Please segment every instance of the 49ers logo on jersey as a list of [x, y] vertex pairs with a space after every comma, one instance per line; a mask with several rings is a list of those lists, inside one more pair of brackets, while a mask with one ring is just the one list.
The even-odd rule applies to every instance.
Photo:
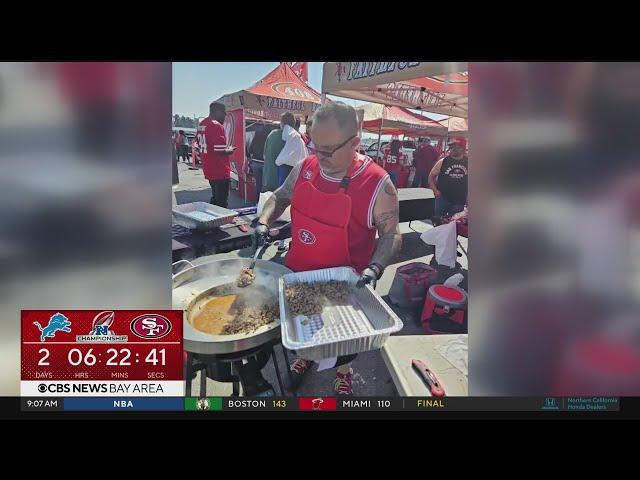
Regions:
[[316, 242], [316, 238], [314, 234], [311, 232], [305, 229], [300, 229], [298, 235], [301, 242], [305, 244], [310, 245], [314, 244]]

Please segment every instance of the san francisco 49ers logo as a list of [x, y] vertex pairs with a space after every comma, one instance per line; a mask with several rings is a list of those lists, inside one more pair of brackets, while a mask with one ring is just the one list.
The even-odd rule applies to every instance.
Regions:
[[318, 101], [321, 99], [319, 97], [305, 90], [299, 86], [293, 83], [287, 82], [277, 82], [272, 85], [272, 89], [280, 94], [285, 95], [289, 97], [296, 97], [307, 100], [314, 101]]
[[316, 238], [314, 234], [309, 231], [305, 229], [300, 229], [298, 235], [301, 242], [305, 244], [310, 245], [314, 244], [316, 242]]

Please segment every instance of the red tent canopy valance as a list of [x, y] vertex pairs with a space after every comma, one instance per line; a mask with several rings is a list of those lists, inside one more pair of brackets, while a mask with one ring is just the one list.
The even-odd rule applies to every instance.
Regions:
[[225, 95], [218, 100], [228, 107], [244, 107], [247, 115], [256, 118], [277, 120], [285, 112], [290, 112], [300, 118], [310, 116], [321, 104], [320, 94], [298, 77], [289, 64], [285, 62], [280, 64], [255, 84], [243, 90], [231, 94]]
[[364, 120], [362, 126], [364, 130], [373, 133], [379, 133], [385, 135], [428, 136], [430, 135], [443, 136], [447, 135], [447, 128], [439, 123], [426, 117], [422, 116], [407, 109], [400, 107], [369, 103], [357, 107], [364, 110]]

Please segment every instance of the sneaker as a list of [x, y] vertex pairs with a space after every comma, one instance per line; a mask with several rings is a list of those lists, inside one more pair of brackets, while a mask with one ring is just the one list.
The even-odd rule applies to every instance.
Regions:
[[335, 382], [334, 380], [334, 389], [338, 395], [352, 395], [352, 385], [353, 369], [350, 368], [348, 373], [344, 374], [337, 371]]
[[312, 361], [305, 360], [300, 358], [296, 358], [290, 365], [291, 375], [291, 390], [293, 391], [297, 390], [297, 389], [305, 375], [308, 371], [312, 364]]

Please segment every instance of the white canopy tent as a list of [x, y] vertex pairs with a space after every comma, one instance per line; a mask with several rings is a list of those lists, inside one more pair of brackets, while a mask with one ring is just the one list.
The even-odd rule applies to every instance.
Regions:
[[322, 93], [325, 98], [327, 94], [336, 96], [430, 112], [455, 117], [468, 118], [468, 85], [467, 64], [456, 62], [326, 62], [323, 69]]

